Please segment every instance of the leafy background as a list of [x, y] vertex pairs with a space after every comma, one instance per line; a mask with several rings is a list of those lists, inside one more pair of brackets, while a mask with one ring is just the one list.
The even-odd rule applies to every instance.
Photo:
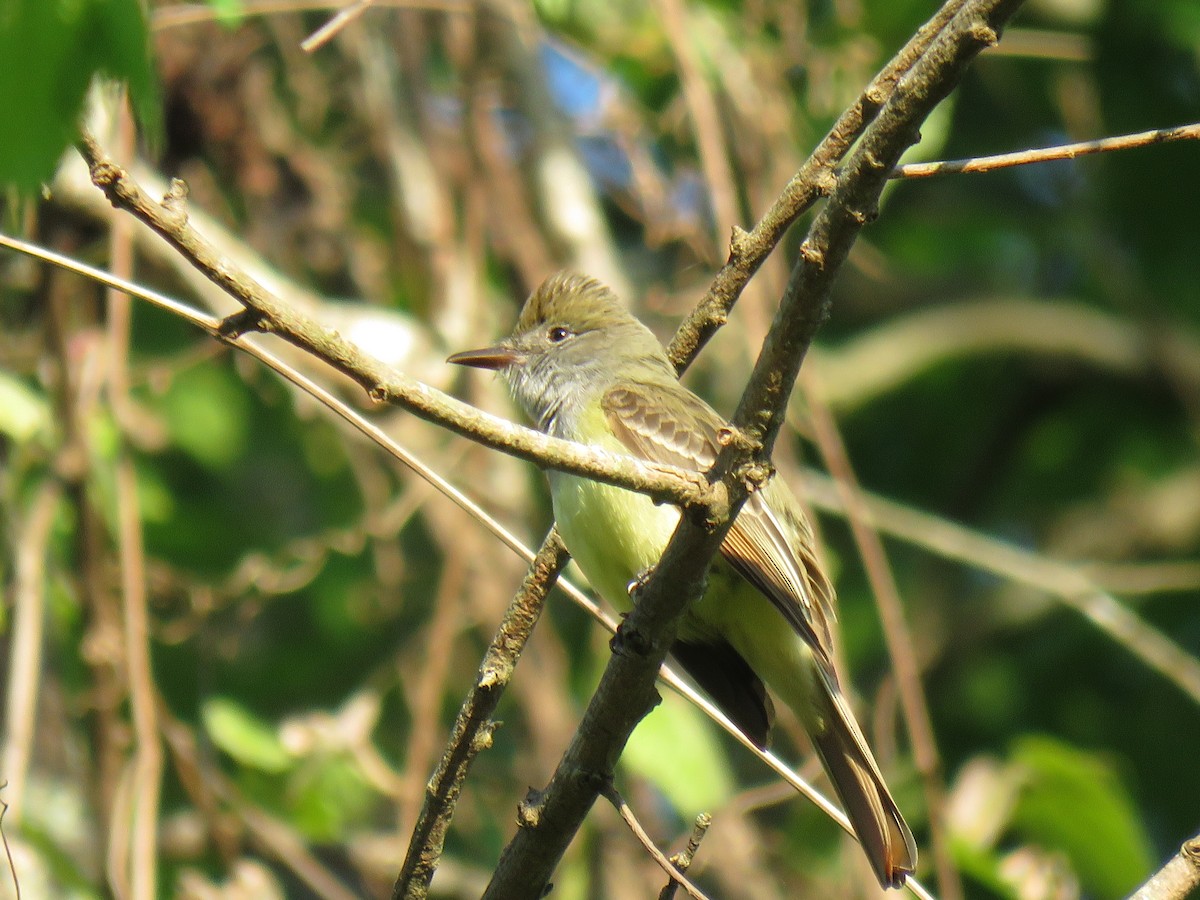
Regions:
[[[25, 896], [103, 896], [107, 846], [129, 827], [118, 802], [132, 744], [120, 612], [121, 465], [135, 472], [156, 689], [167, 731], [158, 874], [161, 896], [340, 896], [300, 875], [310, 861], [355, 895], [386, 895], [445, 733], [524, 565], [442, 497], [263, 372], [163, 313], [134, 305], [128, 350], [113, 341], [115, 309], [94, 284], [0, 255], [0, 531], [3, 535], [6, 829]], [[269, 266], [282, 293], [408, 371], [493, 410], [515, 415], [495, 381], [448, 370], [443, 355], [504, 333], [525, 293], [557, 266], [580, 267], [614, 282], [663, 337], [700, 296], [723, 255], [730, 225], [753, 223], [836, 116], [933, 8], [915, 0], [695, 2], [379, 3], [314, 54], [297, 47], [329, 14], [244, 4], [152, 5], [146, 28], [135, 3], [51, 3], [0, 38], [0, 94], [22, 104], [0, 134], [4, 178], [26, 190], [5, 202], [5, 224], [74, 257], [105, 263], [112, 219], [69, 158], [55, 174], [83, 88], [49, 99], [70, 46], [88, 45], [85, 69], [128, 77], [147, 134], [145, 170], [185, 178], [196, 223], [228, 232], [229, 250], [247, 265]], [[810, 369], [865, 489], [1029, 552], [1029, 578], [1014, 582], [993, 554], [966, 565], [932, 549], [928, 519], [887, 544], [906, 609], [947, 783], [953, 856], [967, 897], [1122, 897], [1197, 830], [1198, 697], [1164, 674], [1036, 583], [1040, 563], [1063, 562], [1182, 647], [1192, 668], [1200, 651], [1200, 237], [1197, 147], [1184, 143], [1034, 167], [895, 184], [845, 270]], [[978, 155], [1184, 123], [1200, 117], [1200, 18], [1193, 0], [1030, 1], [999, 50], [983, 56], [926, 128], [914, 159]], [[871, 878], [836, 828], [692, 710], [670, 695], [639, 729], [620, 766], [620, 786], [659, 845], [678, 850], [701, 810], [715, 817], [692, 873], [719, 897], [872, 894]], [[435, 889], [440, 896], [477, 896], [512, 829], [516, 801], [548, 778], [607, 655], [606, 636], [556, 596], [501, 708], [502, 726], [470, 776]], [[870, 589], [842, 517], [818, 516], [824, 552], [837, 580], [845, 658], [889, 781], [927, 848], [928, 824]], [[539, 474], [404, 416], [375, 410], [389, 431], [535, 544], [550, 523]], [[557, 897], [653, 897], [664, 880], [610, 809], [597, 807], [557, 874]], [[795, 249], [790, 235], [687, 380], [725, 411], [735, 402]], [[231, 309], [153, 241], [134, 233], [138, 279], [222, 312]], [[799, 489], [820, 461], [806, 416], [812, 393], [798, 401], [777, 462]], [[16, 677], [15, 619], [43, 596], [42, 660], [33, 681]], [[29, 766], [18, 767], [17, 707], [32, 696], [38, 704]], [[794, 722], [780, 722], [775, 750], [802, 763], [809, 752]], [[128, 361], [128, 384], [115, 383], [107, 368], [114, 352]], [[309, 856], [282, 850], [278, 835], [298, 838]]]

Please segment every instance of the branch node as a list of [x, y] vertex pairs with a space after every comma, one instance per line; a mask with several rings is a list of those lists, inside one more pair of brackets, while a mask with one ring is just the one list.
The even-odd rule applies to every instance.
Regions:
[[1195, 868], [1200, 868], [1200, 835], [1188, 840], [1182, 845], [1181, 852]]
[[887, 168], [887, 163], [882, 160], [877, 153], [870, 151], [866, 151], [863, 155], [863, 161], [872, 169], [876, 171], [881, 171]]
[[726, 425], [719, 428], [716, 435], [717, 443], [722, 447], [735, 447], [740, 453], [756, 453], [762, 450], [761, 441], [756, 440], [744, 431], [731, 425]]
[[524, 800], [518, 803], [517, 812], [517, 825], [522, 828], [536, 828], [540, 823], [541, 815], [545, 801], [545, 791], [530, 787]]
[[855, 209], [847, 208], [846, 212], [855, 223], [860, 226], [864, 226], [874, 221], [878, 215], [878, 209]]
[[861, 105], [865, 118], [871, 117], [886, 101], [889, 93], [882, 84], [872, 82], [862, 94]]
[[495, 721], [490, 721], [481, 726], [479, 732], [471, 739], [471, 750], [472, 754], [477, 754], [481, 751], [490, 749], [493, 745], [493, 736], [496, 728], [501, 724]]
[[749, 242], [750, 234], [739, 226], [735, 225], [732, 229], [728, 262], [732, 262], [750, 255], [750, 247]]
[[502, 665], [484, 665], [481, 669], [479, 678], [477, 684], [482, 689], [489, 689], [499, 685], [505, 684], [509, 679], [511, 672], [510, 668]]
[[970, 24], [969, 33], [971, 38], [981, 44], [988, 47], [996, 45], [999, 40], [999, 34], [995, 29], [984, 22], [977, 22]]
[[167, 191], [162, 198], [161, 204], [169, 226], [176, 229], [181, 229], [188, 223], [188, 215], [186, 204], [189, 190], [186, 182], [178, 178], [173, 178]]
[[740, 474], [748, 492], [753, 493], [763, 488], [774, 476], [776, 472], [774, 465], [768, 460], [749, 463], [742, 467]]
[[609, 643], [610, 649], [614, 655], [645, 656], [652, 650], [652, 645], [638, 629], [629, 627], [627, 618], [621, 621]]
[[259, 332], [266, 333], [272, 331], [272, 323], [259, 311], [247, 308], [223, 318], [220, 323], [217, 330], [217, 336], [228, 343], [234, 341], [244, 334], [251, 332]]
[[801, 244], [799, 248], [799, 255], [808, 263], [819, 269], [824, 269], [825, 257], [823, 251], [809, 239], [805, 239]]

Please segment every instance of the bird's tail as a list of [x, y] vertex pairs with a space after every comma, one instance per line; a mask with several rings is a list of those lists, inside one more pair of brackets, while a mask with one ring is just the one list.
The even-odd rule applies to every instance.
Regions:
[[810, 735], [856, 834], [881, 884], [885, 887], [900, 887], [916, 867], [917, 853], [913, 836], [891, 796], [865, 739], [832, 674], [817, 670], [810, 699], [817, 721], [809, 723]]

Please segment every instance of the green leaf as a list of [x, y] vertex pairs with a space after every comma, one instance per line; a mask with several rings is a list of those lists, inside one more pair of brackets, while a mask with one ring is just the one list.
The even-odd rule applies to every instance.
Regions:
[[622, 762], [633, 771], [653, 783], [685, 817], [713, 809], [727, 801], [734, 789], [727, 760], [717, 741], [715, 729], [700, 711], [677, 695], [667, 693], [662, 703], [641, 722], [633, 733], [622, 756]]
[[1012, 819], [1016, 830], [1033, 843], [1063, 852], [1070, 860], [1086, 892], [1100, 898], [1126, 896], [1150, 872], [1154, 858], [1150, 842], [1128, 794], [1110, 765], [1095, 755], [1048, 737], [1028, 736], [1016, 743], [1012, 760], [1023, 770], [1024, 782]]
[[270, 773], [280, 773], [291, 767], [293, 761], [273, 729], [231, 698], [213, 697], [203, 704], [201, 715], [207, 733], [215, 745], [242, 764]]
[[354, 821], [363, 818], [375, 799], [374, 793], [351, 758], [343, 755], [310, 758], [290, 781], [289, 792], [292, 796], [291, 819], [309, 839], [319, 841], [335, 841], [343, 838]]
[[98, 73], [127, 83], [133, 105], [147, 132], [154, 138], [162, 128], [156, 81], [150, 59], [147, 28], [139, 0], [7, 0], [0, 9], [0, 110], [0, 181], [32, 193], [52, 175], [63, 152], [78, 136], [78, 123], [88, 85]]

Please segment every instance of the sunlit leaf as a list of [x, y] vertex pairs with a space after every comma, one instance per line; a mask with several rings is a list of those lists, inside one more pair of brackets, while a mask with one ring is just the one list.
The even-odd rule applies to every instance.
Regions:
[[1150, 842], [1130, 798], [1111, 766], [1098, 756], [1048, 737], [1026, 737], [1016, 742], [1013, 761], [1024, 770], [1024, 784], [1012, 817], [1017, 830], [1028, 840], [1068, 855], [1086, 891], [1097, 897], [1123, 897], [1147, 875], [1154, 861]]
[[698, 710], [673, 694], [668, 694], [657, 708], [640, 723], [628, 742], [622, 758], [623, 764], [654, 784], [685, 817], [710, 810], [726, 801], [733, 789], [728, 763], [717, 741], [715, 729]]
[[215, 745], [242, 764], [268, 772], [283, 772], [292, 765], [292, 759], [271, 727], [234, 700], [222, 697], [214, 697], [205, 702], [202, 709], [202, 717], [206, 732]]

